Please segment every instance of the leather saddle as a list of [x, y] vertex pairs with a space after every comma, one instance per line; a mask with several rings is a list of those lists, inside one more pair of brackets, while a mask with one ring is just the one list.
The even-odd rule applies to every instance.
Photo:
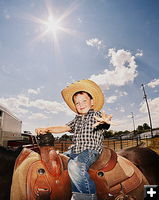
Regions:
[[[27, 200], [70, 200], [71, 198], [71, 185], [70, 180], [67, 169], [68, 157], [61, 155], [57, 154], [53, 147], [49, 146], [43, 146], [45, 147], [40, 147], [40, 160], [36, 160], [31, 163], [27, 171], [26, 179], [26, 192]], [[24, 162], [26, 162], [29, 158], [31, 154], [32, 150], [27, 149], [23, 149], [23, 150], [16, 160], [14, 171]]]
[[[108, 148], [103, 148], [103, 149], [102, 153], [97, 161], [90, 167], [89, 172], [89, 173], [91, 177], [94, 181], [96, 185], [97, 192], [97, 196], [98, 196], [100, 200], [107, 199], [113, 199], [123, 194], [125, 195], [134, 190], [142, 183], [142, 174], [139, 169], [128, 160], [116, 154], [112, 149]], [[110, 196], [114, 198], [109, 198]]]
[[[41, 159], [32, 163], [29, 168], [27, 174], [27, 199], [30, 200], [67, 200], [71, 199], [71, 188], [70, 179], [68, 175], [67, 168], [68, 158], [62, 154], [57, 154], [53, 147], [47, 146], [43, 147], [40, 147]], [[127, 194], [138, 187], [142, 181], [142, 174], [131, 162], [124, 158], [116, 154], [112, 149], [108, 148], [103, 148], [102, 153], [97, 161], [90, 167], [89, 172], [90, 176], [94, 181], [96, 185], [97, 191], [97, 195], [99, 200], [108, 199], [109, 195], [116, 197], [121, 193]], [[16, 161], [15, 170], [28, 156], [32, 150], [24, 149]]]

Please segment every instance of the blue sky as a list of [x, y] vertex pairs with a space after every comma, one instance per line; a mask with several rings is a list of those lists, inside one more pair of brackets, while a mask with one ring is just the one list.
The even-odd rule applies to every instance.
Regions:
[[[105, 104], [103, 108], [107, 113], [113, 115], [113, 121], [120, 125], [111, 127], [112, 130], [133, 130], [133, 124], [131, 116], [131, 111], [134, 114], [135, 126], [141, 125], [145, 122], [149, 124], [147, 110], [143, 96], [143, 92], [141, 88], [141, 84], [145, 84], [145, 89], [147, 94], [152, 118], [153, 127], [159, 127], [159, 66], [158, 68], [159, 58], [158, 54], [159, 50], [159, 0], [152, 0], [79, 0], [75, 1], [71, 0], [8, 0], [0, 0], [0, 89], [1, 93], [0, 98], [0, 103], [4, 105], [23, 121], [23, 130], [29, 130], [34, 132], [34, 128], [58, 125], [63, 125], [72, 119], [74, 115], [67, 107], [61, 96], [61, 90], [70, 83], [83, 79], [91, 79], [101, 86], [105, 96]], [[55, 25], [53, 29], [49, 22]]]

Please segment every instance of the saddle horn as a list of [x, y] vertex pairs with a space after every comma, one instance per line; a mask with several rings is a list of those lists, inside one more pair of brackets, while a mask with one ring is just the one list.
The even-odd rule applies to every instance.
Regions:
[[62, 174], [63, 168], [62, 161], [60, 157], [56, 152], [54, 146], [54, 137], [51, 133], [48, 133], [44, 134], [40, 134], [37, 138], [39, 142], [41, 158], [42, 163], [44, 164], [50, 173], [51, 174], [54, 176], [60, 176], [61, 172]]

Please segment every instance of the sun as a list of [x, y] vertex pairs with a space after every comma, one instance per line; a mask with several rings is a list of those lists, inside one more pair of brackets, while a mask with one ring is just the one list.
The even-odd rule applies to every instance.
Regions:
[[58, 30], [62, 29], [61, 28], [61, 24], [60, 21], [53, 17], [54, 16], [49, 16], [47, 21], [45, 22], [46, 26], [46, 32], [52, 32], [50, 33], [56, 34]]
[[45, 19], [41, 19], [34, 16], [29, 16], [28, 19], [29, 19], [35, 23], [40, 25], [39, 28], [39, 33], [35, 39], [36, 40], [40, 40], [48, 35], [49, 37], [51, 34], [52, 40], [53, 38], [54, 43], [57, 43], [58, 38], [58, 34], [61, 32], [63, 32], [69, 34], [74, 34], [73, 30], [72, 30], [63, 26], [64, 22], [65, 16], [61, 15], [63, 16], [57, 17], [53, 16], [53, 14], [49, 14], [47, 18]]
[[23, 17], [27, 20], [29, 20], [37, 24], [38, 24], [37, 29], [36, 29], [38, 33], [35, 38], [30, 42], [33, 43], [31, 42], [43, 41], [41, 42], [47, 41], [46, 38], [52, 41], [50, 44], [53, 44], [53, 46], [55, 49], [56, 50], [60, 50], [59, 47], [59, 37], [63, 37], [64, 34], [68, 34], [76, 37], [80, 34], [79, 33], [71, 28], [68, 28], [65, 19], [69, 17], [73, 11], [77, 9], [79, 5], [77, 2], [73, 2], [63, 13], [62, 11], [62, 15], [57, 15], [56, 8], [51, 5], [51, 3], [48, 3], [46, 7], [47, 7], [47, 16], [44, 16], [47, 18], [41, 18], [28, 14], [27, 14]]

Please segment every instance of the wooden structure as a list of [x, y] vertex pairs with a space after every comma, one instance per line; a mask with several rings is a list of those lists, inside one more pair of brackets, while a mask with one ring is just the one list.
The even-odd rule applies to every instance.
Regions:
[[[104, 147], [108, 147], [112, 149], [117, 152], [118, 151], [122, 149], [129, 148], [127, 147], [139, 146], [141, 145], [145, 147], [149, 147], [153, 150], [158, 151], [154, 149], [158, 149], [159, 152], [159, 137], [152, 138], [148, 138], [146, 137], [142, 139], [138, 137], [139, 138], [123, 139], [116, 139], [108, 138], [103, 141], [103, 143]], [[55, 141], [55, 148], [57, 151], [58, 149], [60, 153], [62, 153], [68, 150], [69, 146], [73, 143], [70, 141]]]
[[0, 105], [0, 146], [2, 146], [6, 147], [7, 145], [7, 141], [10, 140], [16, 140], [21, 139], [21, 135], [22, 121], [20, 120], [15, 116], [6, 108], [4, 106]]

